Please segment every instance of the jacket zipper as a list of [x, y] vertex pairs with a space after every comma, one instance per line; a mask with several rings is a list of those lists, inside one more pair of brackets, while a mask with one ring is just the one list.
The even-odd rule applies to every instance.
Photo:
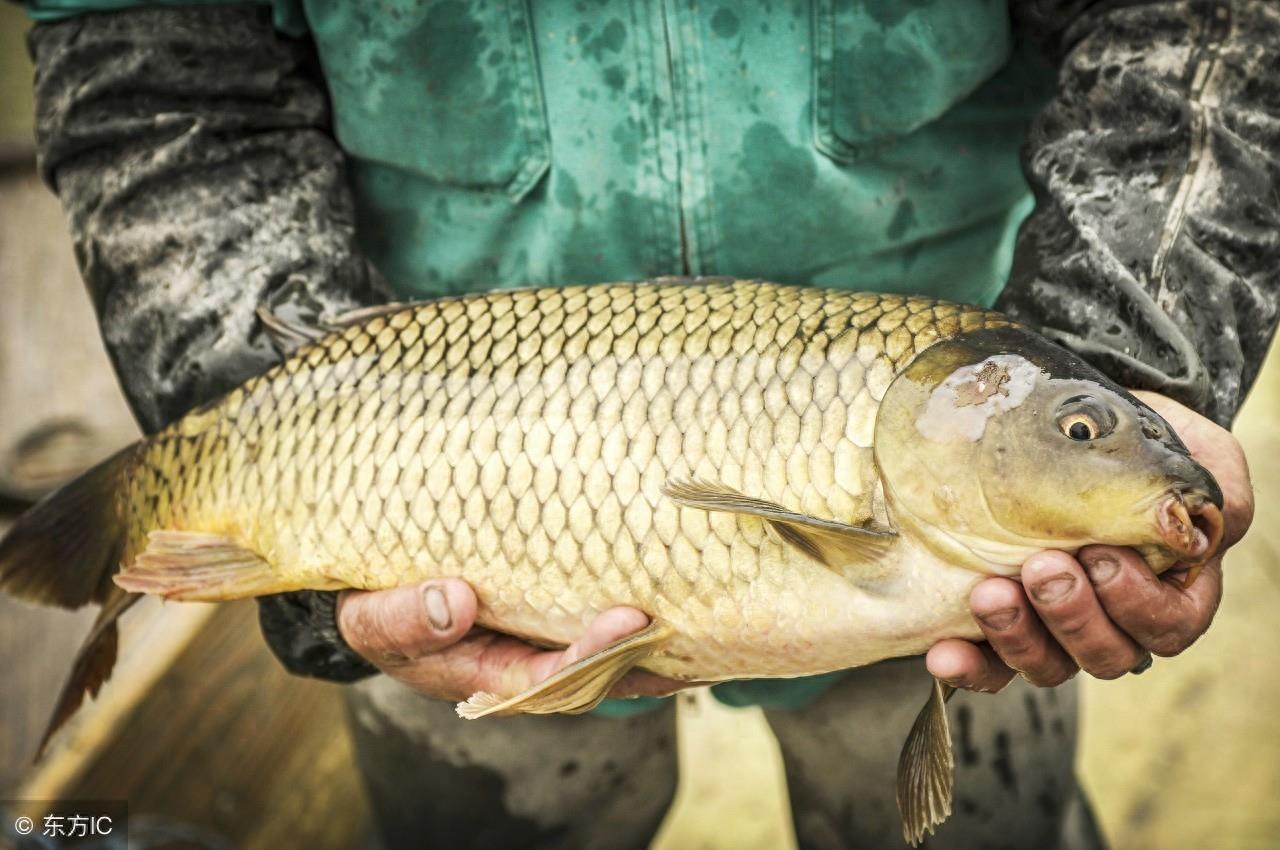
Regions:
[[[681, 275], [690, 276], [691, 270], [685, 212], [683, 206], [684, 188], [682, 184], [682, 155], [680, 134], [678, 126], [675, 132], [677, 212]], [[664, 53], [668, 74], [668, 81], [673, 112], [678, 115], [675, 105], [678, 94], [676, 85], [674, 57], [672, 47], [671, 24], [666, 2], [660, 4], [662, 17]]]

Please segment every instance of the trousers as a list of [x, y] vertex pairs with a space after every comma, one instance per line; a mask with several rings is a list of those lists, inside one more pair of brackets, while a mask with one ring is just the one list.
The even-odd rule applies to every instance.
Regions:
[[[623, 718], [592, 716], [522, 716], [465, 722], [456, 717], [452, 703], [429, 699], [381, 675], [349, 687], [347, 703], [359, 761], [382, 850], [560, 850], [639, 850], [649, 845], [674, 796], [678, 775], [674, 699], [651, 712]], [[956, 793], [952, 816], [925, 845], [933, 850], [1021, 849], [1102, 850], [1105, 845], [1074, 773], [1077, 693], [1075, 682], [1055, 689], [1035, 689], [1019, 679], [998, 695], [957, 693], [948, 705], [956, 763]], [[921, 658], [889, 661], [854, 671], [805, 708], [765, 712], [782, 753], [798, 845], [805, 850], [905, 847], [893, 791], [898, 752], [930, 684]]]

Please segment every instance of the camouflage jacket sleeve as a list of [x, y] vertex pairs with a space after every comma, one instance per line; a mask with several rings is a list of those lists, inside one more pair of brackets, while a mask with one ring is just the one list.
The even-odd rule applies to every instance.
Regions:
[[1037, 0], [1014, 5], [1024, 36], [1043, 41], [1062, 58], [1057, 95], [1034, 124], [1024, 156], [1024, 167], [1037, 197], [1037, 209], [1020, 231], [1010, 283], [997, 306], [1078, 352], [1124, 385], [1160, 391], [1229, 425], [1258, 372], [1276, 325], [1280, 286], [1280, 6], [1263, 0], [1095, 5]]
[[[354, 213], [340, 151], [327, 130], [329, 120], [324, 90], [311, 70], [308, 47], [276, 35], [265, 10], [237, 7], [137, 10], [89, 15], [33, 28], [29, 43], [36, 62], [37, 134], [41, 172], [64, 204], [81, 269], [99, 317], [103, 337], [127, 397], [144, 429], [152, 432], [204, 400], [218, 396], [274, 362], [276, 354], [254, 315], [259, 302], [282, 314], [304, 319], [382, 299], [383, 283], [354, 247]], [[374, 671], [340, 640], [334, 622], [334, 594], [298, 593], [262, 599], [260, 611], [266, 641], [292, 672], [350, 681]]]

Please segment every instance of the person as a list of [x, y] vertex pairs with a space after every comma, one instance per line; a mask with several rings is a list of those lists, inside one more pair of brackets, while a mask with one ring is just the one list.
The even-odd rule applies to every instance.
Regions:
[[[507, 286], [715, 274], [992, 302], [1146, 395], [1223, 484], [1231, 540], [1240, 537], [1253, 515], [1247, 468], [1228, 426], [1255, 377], [1277, 322], [1280, 11], [1263, 1], [1143, 3], [811, 2], [756, 4], [390, 0], [375, 5], [281, 0], [272, 6], [143, 7], [128, 0], [31, 0], [40, 169], [65, 206], [81, 267], [123, 388], [144, 428], [153, 430], [276, 361], [255, 308], [305, 320], [358, 305]], [[728, 683], [715, 692], [730, 704], [761, 704], [781, 747], [801, 847], [895, 847], [900, 840], [891, 779], [899, 745], [920, 701], [921, 668], [972, 692], [951, 701], [957, 752], [957, 811], [928, 845], [934, 848], [1103, 846], [1073, 771], [1077, 670], [1110, 679], [1186, 649], [1208, 626], [1222, 593], [1221, 558], [1190, 586], [1152, 575], [1132, 550], [1095, 547], [1032, 556], [1017, 581], [989, 579], [970, 598], [988, 643], [940, 642], [927, 656], [814, 679]], [[462, 581], [445, 580], [375, 593], [295, 593], [261, 602], [265, 639], [291, 672], [345, 682], [359, 760], [385, 847], [644, 847], [675, 792], [674, 710], [670, 700], [619, 701], [596, 713], [461, 724], [450, 703], [505, 675], [535, 679], [645, 623], [643, 612], [610, 611], [566, 650], [541, 650], [473, 626], [476, 598]], [[618, 696], [663, 689], [642, 675], [624, 682]]]

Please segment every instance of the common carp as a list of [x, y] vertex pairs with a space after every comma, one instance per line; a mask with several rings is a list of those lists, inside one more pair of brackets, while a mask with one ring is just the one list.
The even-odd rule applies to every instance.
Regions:
[[[1158, 414], [1084, 362], [995, 312], [928, 299], [716, 279], [662, 279], [655, 282], [504, 291], [361, 311], [320, 332], [267, 322], [302, 344], [279, 365], [103, 463], [28, 512], [0, 545], [0, 586], [21, 598], [69, 607], [99, 601], [105, 606], [64, 698], [64, 716], [108, 675], [115, 651], [114, 618], [133, 594], [215, 601], [300, 589], [382, 589], [448, 575], [468, 580], [480, 600], [479, 624], [545, 645], [568, 644], [610, 606], [635, 606], [650, 615], [650, 626], [519, 694], [477, 694], [458, 707], [461, 716], [589, 711], [633, 667], [691, 682], [811, 675], [923, 652], [943, 637], [982, 638], [967, 605], [970, 590], [986, 576], [1014, 576], [1033, 552], [1099, 543], [1134, 546], [1156, 571], [1205, 562], [1222, 540], [1221, 491]], [[944, 702], [950, 689], [936, 682], [903, 750], [897, 789], [906, 839], [915, 844], [949, 814], [953, 768]]]

